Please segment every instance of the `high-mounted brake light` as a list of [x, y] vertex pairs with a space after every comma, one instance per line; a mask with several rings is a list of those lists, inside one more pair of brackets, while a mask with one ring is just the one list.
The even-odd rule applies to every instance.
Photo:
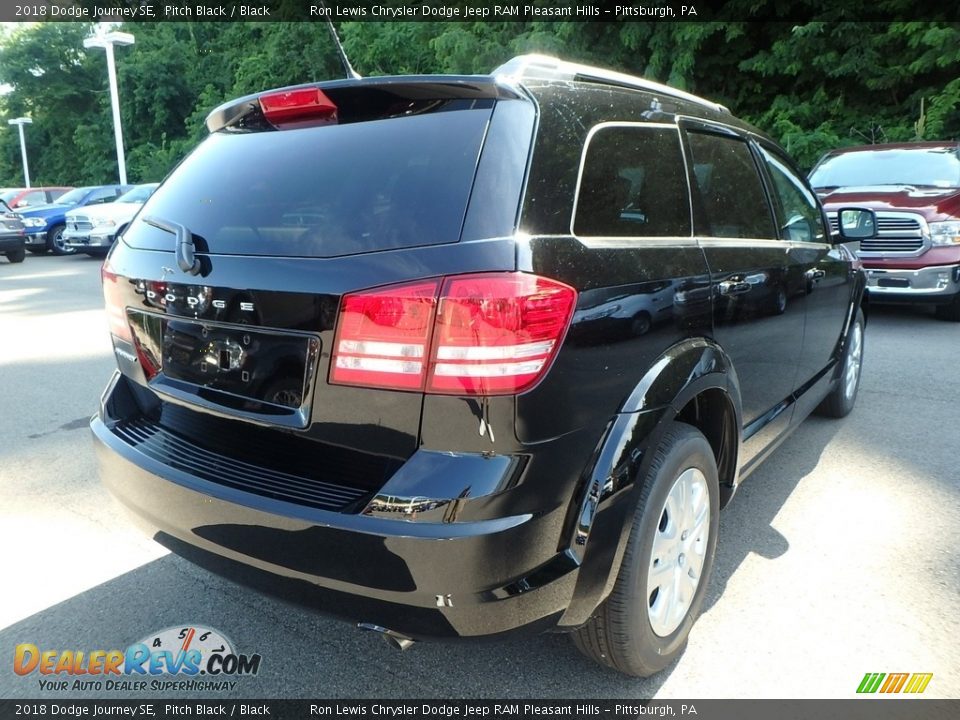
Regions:
[[311, 87], [263, 94], [258, 98], [265, 118], [274, 125], [278, 126], [320, 119], [326, 119], [336, 123], [337, 115], [337, 107], [319, 88]]
[[482, 396], [519, 393], [529, 389], [542, 378], [554, 358], [571, 319], [577, 292], [560, 282], [524, 273], [483, 273], [401, 285], [350, 294], [343, 298], [336, 334], [330, 379], [331, 383], [395, 389], [424, 390], [429, 393]]

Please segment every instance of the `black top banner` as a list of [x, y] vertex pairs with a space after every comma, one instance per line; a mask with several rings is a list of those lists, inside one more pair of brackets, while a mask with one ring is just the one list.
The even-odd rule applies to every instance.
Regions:
[[612, 719], [633, 718], [686, 718], [698, 720], [802, 720], [945, 720], [960, 716], [960, 700], [937, 700], [915, 699], [905, 701], [892, 698], [888, 700], [611, 700], [529, 700], [510, 699], [496, 700], [266, 700], [260, 699], [238, 700], [203, 699], [101, 700], [72, 699], [0, 700], [0, 718], [86, 718], [90, 719], [122, 717], [144, 720], [166, 720], [185, 718], [260, 718], [308, 720], [312, 718], [377, 718], [387, 720], [405, 718], [444, 720], [555, 718]]
[[618, 22], [622, 23], [740, 21], [840, 22], [875, 21], [960, 21], [960, 3], [900, 0], [733, 0], [725, 2], [705, 0], [651, 0], [647, 2], [595, 0], [530, 0], [514, 3], [495, 0], [379, 0], [77, 0], [16, 0], [0, 5], [0, 22], [69, 21], [126, 21], [149, 22], [176, 21], [337, 22]]

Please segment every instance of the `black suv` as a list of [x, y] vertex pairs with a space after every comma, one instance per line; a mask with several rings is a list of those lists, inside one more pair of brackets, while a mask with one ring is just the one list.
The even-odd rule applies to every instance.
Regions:
[[662, 668], [681, 652], [705, 594], [717, 540], [718, 513], [744, 477], [817, 406], [838, 417], [850, 412], [857, 393], [863, 344], [864, 273], [842, 240], [871, 225], [869, 211], [848, 209], [833, 239], [817, 197], [777, 144], [716, 104], [642, 79], [536, 56], [514, 59], [489, 76], [422, 76], [343, 80], [269, 91], [220, 106], [206, 120], [211, 135], [164, 182], [112, 250], [101, 274], [118, 366], [92, 422], [103, 478], [161, 544], [203, 566], [255, 587], [347, 618], [403, 647], [419, 639], [483, 636], [519, 630], [570, 630], [583, 653], [623, 672], [644, 676]]

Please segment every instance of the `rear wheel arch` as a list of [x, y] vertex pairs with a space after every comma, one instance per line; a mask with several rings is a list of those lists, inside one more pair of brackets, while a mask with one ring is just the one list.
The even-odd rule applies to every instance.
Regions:
[[[646, 476], [657, 450], [669, 429], [679, 422], [693, 427], [706, 437], [717, 465], [720, 508], [727, 504], [734, 493], [741, 439], [741, 409], [738, 378], [728, 355], [715, 343], [706, 338], [685, 341], [671, 348], [654, 363], [623, 405], [631, 410], [619, 413], [610, 424], [587, 469], [572, 510], [572, 540], [567, 552], [580, 560], [581, 568], [574, 599], [560, 624], [572, 627], [585, 622], [612, 590], [623, 559], [631, 527], [632, 510], [638, 501], [641, 483], [635, 482]], [[676, 377], [684, 377], [685, 383], [677, 387]]]
[[732, 497], [736, 484], [740, 438], [739, 413], [728, 388], [713, 386], [700, 391], [684, 404], [674, 416], [674, 420], [693, 426], [703, 434], [711, 445], [717, 465], [721, 507], [725, 506]]

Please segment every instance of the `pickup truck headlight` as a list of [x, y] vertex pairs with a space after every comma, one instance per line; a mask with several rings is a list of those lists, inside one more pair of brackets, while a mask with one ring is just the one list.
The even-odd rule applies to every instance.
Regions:
[[935, 222], [929, 223], [932, 245], [939, 246], [960, 245], [960, 221], [947, 221], [945, 222]]
[[116, 226], [116, 220], [111, 219], [100, 218], [102, 219], [96, 219], [93, 223], [95, 227], [112, 227]]
[[45, 227], [47, 223], [45, 219], [38, 217], [30, 217], [26, 218], [23, 218], [22, 222], [25, 227]]

